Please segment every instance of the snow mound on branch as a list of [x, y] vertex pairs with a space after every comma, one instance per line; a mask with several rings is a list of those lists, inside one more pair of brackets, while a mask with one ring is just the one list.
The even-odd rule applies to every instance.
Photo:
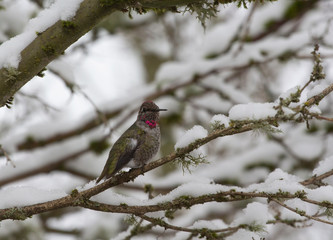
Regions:
[[330, 156], [319, 162], [319, 166], [313, 170], [313, 175], [320, 175], [325, 173], [333, 169], [333, 156]]
[[0, 208], [4, 208], [17, 207], [35, 204], [49, 201], [66, 196], [66, 193], [59, 190], [52, 190], [52, 191], [37, 189], [39, 188], [30, 187], [24, 186], [26, 187], [9, 187], [6, 189], [1, 190], [0, 195]]
[[245, 120], [257, 120], [264, 119], [269, 117], [273, 117], [275, 116], [277, 112], [273, 107], [277, 104], [271, 103], [249, 103], [247, 104], [240, 104], [236, 105], [230, 109], [229, 114], [229, 118], [232, 120], [240, 120], [238, 121]]
[[229, 117], [226, 116], [222, 114], [216, 114], [218, 115], [214, 115], [210, 121], [211, 126], [212, 125], [217, 124], [224, 125], [226, 128], [229, 127]]
[[269, 213], [267, 205], [258, 202], [254, 202], [247, 205], [247, 206], [239, 216], [233, 221], [232, 225], [235, 226], [242, 224], [247, 224], [251, 225], [252, 224], [264, 225], [269, 220], [274, 220], [273, 216]]
[[289, 174], [285, 172], [280, 169], [276, 169], [271, 173], [269, 175], [264, 183], [254, 184], [253, 184], [246, 188], [246, 191], [253, 192], [251, 191], [256, 191], [259, 189], [264, 192], [269, 193], [275, 193], [283, 191], [284, 192], [288, 192], [292, 194], [298, 191], [306, 190], [305, 189], [305, 187], [298, 182], [302, 181], [302, 179], [301, 179], [296, 176]]
[[69, 20], [74, 16], [82, 1], [83, 0], [74, 0], [70, 1], [64, 0], [58, 0], [50, 6], [50, 8], [41, 11], [39, 15], [35, 18], [30, 20], [24, 32], [20, 34], [1, 44], [0, 49], [0, 68], [5, 67], [12, 67], [17, 68], [21, 59], [21, 52], [36, 38], [37, 34], [42, 32], [60, 20]]
[[205, 220], [197, 220], [190, 228], [196, 229], [200, 229], [205, 228], [214, 230], [226, 228], [228, 227], [223, 221], [219, 219], [216, 219], [214, 220], [209, 221]]
[[195, 125], [193, 128], [187, 131], [186, 132], [177, 142], [175, 145], [175, 150], [177, 150], [179, 148], [183, 148], [187, 146], [197, 140], [205, 137], [208, 135], [208, 131], [201, 126], [199, 125]]
[[316, 189], [311, 189], [307, 190], [308, 194], [307, 193], [307, 197], [313, 200], [315, 200], [319, 202], [327, 201], [329, 202], [333, 202], [333, 187], [328, 185], [329, 186], [322, 186]]

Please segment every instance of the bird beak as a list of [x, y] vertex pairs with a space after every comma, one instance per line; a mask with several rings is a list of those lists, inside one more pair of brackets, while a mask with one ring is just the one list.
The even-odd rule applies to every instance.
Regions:
[[167, 111], [167, 109], [158, 109], [158, 111]]

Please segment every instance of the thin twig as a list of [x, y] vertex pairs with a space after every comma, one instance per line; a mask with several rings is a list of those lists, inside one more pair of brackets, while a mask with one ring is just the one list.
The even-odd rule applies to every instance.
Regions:
[[333, 118], [330, 118], [318, 115], [313, 115], [313, 117], [317, 118], [317, 119], [329, 121], [333, 122]]
[[40, 103], [46, 110], [50, 109], [58, 112], [61, 110], [57, 108], [52, 106], [36, 95], [34, 95], [22, 92], [23, 91], [19, 91], [17, 94], [22, 96], [23, 97], [29, 98], [34, 100]]
[[[171, 230], [187, 232], [193, 233], [197, 233], [202, 232], [202, 229], [192, 228], [181, 227], [170, 224], [166, 222], [161, 219], [158, 219], [146, 216], [147, 215], [139, 215], [137, 216], [155, 225], [157, 225], [167, 229], [171, 229]], [[234, 227], [230, 227], [221, 229], [209, 230], [209, 231], [218, 233], [227, 232], [235, 232], [240, 229], [246, 227], [243, 225], [239, 225], [241, 226]]]
[[316, 176], [316, 175], [308, 179], [301, 182], [300, 183], [305, 186], [312, 184], [318, 184], [318, 182], [320, 182], [324, 179], [329, 177], [333, 175], [333, 169], [329, 171], [318, 176]]
[[309, 215], [302, 211], [300, 211], [289, 206], [274, 198], [270, 198], [270, 200], [275, 202], [281, 206], [287, 209], [296, 213], [301, 216], [303, 216], [309, 219], [320, 222], [331, 225], [333, 225], [333, 222], [327, 221], [313, 216]]
[[9, 155], [2, 146], [1, 144], [0, 146], [0, 151], [2, 151], [2, 152], [5, 157], [7, 161], [6, 164], [9, 163], [13, 166], [14, 169], [16, 166], [12, 159], [11, 159]]
[[108, 127], [108, 122], [106, 117], [104, 113], [100, 110], [92, 99], [84, 92], [80, 86], [69, 79], [68, 79], [60, 72], [56, 70], [51, 67], [49, 67], [48, 70], [60, 78], [70, 90], [73, 94], [76, 91], [80, 93], [93, 107], [99, 119], [100, 118], [106, 127], [107, 125]]

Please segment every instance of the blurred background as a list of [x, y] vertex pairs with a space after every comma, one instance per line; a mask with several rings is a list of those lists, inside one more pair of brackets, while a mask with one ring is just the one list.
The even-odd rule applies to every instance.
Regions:
[[[99, 175], [105, 163], [110, 148], [116, 139], [135, 121], [138, 108], [145, 99], [154, 100], [160, 108], [168, 108], [167, 112], [161, 112], [162, 147], [159, 156], [164, 156], [172, 152], [177, 141], [186, 131], [196, 125], [201, 125], [209, 131], [211, 118], [217, 114], [228, 114], [229, 109], [236, 104], [254, 102], [274, 102], [283, 93], [298, 86], [302, 86], [309, 80], [313, 65], [312, 51], [315, 43], [319, 44], [326, 78], [320, 82], [309, 86], [302, 96], [303, 101], [317, 89], [322, 89], [333, 82], [333, 26], [333, 2], [328, 0], [296, 1], [280, 0], [275, 2], [247, 4], [248, 9], [232, 4], [221, 5], [217, 16], [205, 22], [205, 29], [195, 14], [157, 11], [143, 14], [115, 12], [74, 44], [60, 57], [48, 65], [42, 77], [36, 77], [15, 94], [12, 109], [0, 108], [0, 141], [2, 154], [0, 160], [0, 191], [22, 188], [64, 192], [69, 193], [78, 186], [82, 186]], [[281, 123], [281, 134], [245, 133], [221, 138], [207, 144], [199, 149], [209, 163], [183, 172], [181, 166], [175, 163], [170, 163], [139, 177], [133, 182], [108, 190], [143, 200], [149, 197], [143, 190], [150, 183], [154, 189], [151, 195], [166, 194], [183, 183], [212, 181], [223, 184], [243, 187], [263, 181], [269, 173], [278, 168], [305, 179], [311, 176], [319, 161], [333, 154], [333, 123], [311, 119], [308, 129], [305, 124]], [[43, 239], [54, 240], [126, 238], [127, 234], [117, 235], [130, 227], [126, 215], [102, 213], [80, 208], [67, 208], [31, 217], [24, 221], [4, 220], [0, 226], [0, 239]], [[0, 5], [0, 44], [23, 31], [28, 21], [54, 2], [49, 0], [1, 0]], [[209, 203], [178, 212], [173, 224], [187, 226], [198, 220], [210, 220], [219, 219], [229, 224], [246, 204], [242, 202], [230, 203]], [[311, 228], [297, 229], [284, 225], [273, 225], [268, 229], [271, 239], [319, 239], [327, 239], [333, 231], [332, 227], [314, 224]], [[135, 239], [187, 239], [187, 237], [161, 228], [148, 231]], [[328, 96], [318, 106], [323, 116], [332, 117], [332, 96]]]

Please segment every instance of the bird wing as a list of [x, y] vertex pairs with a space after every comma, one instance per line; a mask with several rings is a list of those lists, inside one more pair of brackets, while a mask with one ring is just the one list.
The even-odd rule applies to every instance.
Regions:
[[132, 125], [114, 144], [109, 154], [108, 159], [100, 176], [97, 180], [97, 184], [103, 177], [109, 178], [126, 165], [134, 156], [134, 154], [139, 144], [139, 139], [141, 135], [146, 133], [144, 131]]

